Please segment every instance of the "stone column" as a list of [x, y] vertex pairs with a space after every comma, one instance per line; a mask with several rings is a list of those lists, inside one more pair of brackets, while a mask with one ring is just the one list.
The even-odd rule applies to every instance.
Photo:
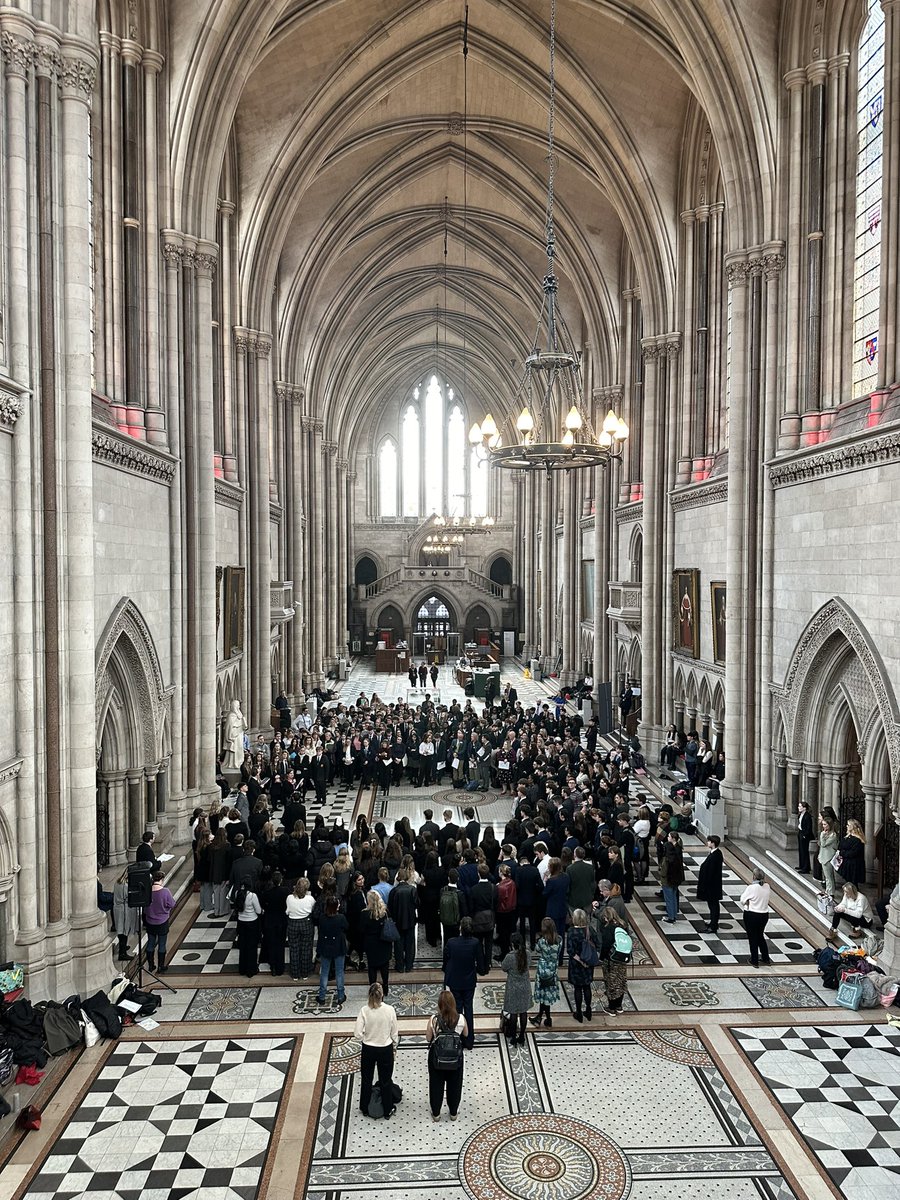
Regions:
[[157, 103], [158, 77], [164, 62], [163, 55], [145, 48], [142, 53], [144, 133], [143, 147], [145, 176], [149, 183], [144, 189], [144, 232], [146, 316], [145, 357], [147, 407], [145, 417], [146, 434], [148, 442], [159, 445], [166, 445], [165, 413], [162, 406], [160, 371], [160, 321], [161, 305], [159, 259], [158, 253], [159, 225], [156, 182], [159, 177], [158, 158]]
[[143, 772], [139, 770], [133, 770], [126, 773], [128, 813], [128, 844], [131, 849], [135, 849], [140, 842], [146, 827], [143, 788], [144, 783]]
[[686, 338], [682, 363], [682, 378], [680, 420], [677, 426], [680, 430], [675, 485], [685, 484], [691, 481], [692, 459], [695, 453], [702, 453], [702, 449], [696, 449], [703, 432], [703, 425], [696, 422], [697, 415], [694, 410], [694, 390], [696, 382], [694, 371], [694, 342], [696, 335], [694, 285], [696, 265], [695, 242], [695, 223], [697, 214], [693, 211], [685, 211], [680, 214], [683, 227], [681, 262], [683, 274], [682, 292], [683, 296], [683, 321]]
[[540, 640], [542, 668], [546, 672], [552, 671], [555, 662], [556, 641], [555, 620], [555, 601], [556, 593], [554, 560], [555, 538], [555, 511], [553, 477], [543, 474], [540, 481], [542, 506], [540, 551], [541, 585]]
[[563, 592], [562, 599], [562, 660], [560, 668], [560, 684], [566, 686], [575, 682], [575, 664], [577, 660], [577, 650], [576, 641], [578, 634], [576, 618], [575, 567], [580, 560], [580, 546], [576, 547], [581, 535], [577, 509], [577, 493], [575, 481], [567, 475], [560, 480], [563, 506], [562, 565]]
[[110, 865], [122, 865], [127, 862], [129, 845], [128, 832], [128, 818], [126, 798], [125, 772], [105, 772], [104, 777], [106, 787], [110, 827]]
[[707, 427], [706, 440], [707, 452], [713, 456], [721, 449], [724, 433], [724, 397], [723, 356], [725, 341], [723, 326], [723, 294], [722, 229], [724, 206], [721, 202], [709, 206], [709, 298], [708, 313], [709, 329], [707, 342], [708, 350], [706, 393]]
[[323, 686], [325, 679], [326, 639], [326, 618], [325, 609], [326, 587], [324, 575], [326, 561], [323, 499], [324, 495], [324, 451], [322, 442], [323, 424], [320, 418], [312, 418], [310, 426], [310, 458], [312, 488], [309, 494], [312, 505], [312, 526], [310, 538], [313, 553], [312, 600], [311, 622], [312, 626], [312, 651], [308, 670], [312, 672], [313, 686]]
[[165, 266], [166, 371], [166, 424], [169, 448], [176, 458], [174, 474], [169, 494], [169, 536], [170, 540], [169, 599], [171, 662], [171, 679], [173, 690], [170, 728], [172, 748], [171, 764], [172, 790], [176, 796], [183, 796], [186, 785], [183, 754], [185, 709], [183, 646], [183, 549], [182, 545], [184, 472], [181, 413], [182, 394], [179, 355], [181, 320], [180, 302], [183, 247], [181, 236], [172, 230], [162, 230], [162, 250]]
[[269, 359], [272, 343], [268, 334], [257, 333], [255, 342], [256, 370], [255, 382], [257, 431], [256, 481], [257, 515], [253, 553], [252, 611], [257, 651], [254, 668], [253, 703], [253, 724], [268, 727], [273, 696], [271, 690], [271, 592], [270, 513], [271, 481], [269, 476], [271, 436], [270, 432], [271, 386], [269, 375]]
[[65, 454], [65, 530], [61, 548], [65, 556], [66, 596], [61, 621], [64, 631], [65, 712], [58, 714], [66, 727], [67, 767], [64, 778], [66, 801], [64, 822], [66, 870], [71, 884], [67, 907], [72, 931], [70, 945], [76, 956], [75, 979], [85, 984], [98, 978], [103, 966], [106, 919], [96, 908], [96, 779], [94, 689], [94, 546], [92, 473], [91, 320], [89, 221], [90, 206], [88, 164], [90, 144], [90, 106], [96, 67], [64, 48], [60, 68], [60, 146], [62, 150], [60, 208], [62, 243], [61, 280], [64, 311], [61, 339], [64, 410], [61, 452]]
[[244, 502], [241, 509], [239, 527], [238, 562], [246, 567], [246, 577], [244, 647], [240, 665], [240, 682], [245, 715], [250, 723], [252, 686], [251, 663], [255, 652], [252, 628], [245, 618], [248, 612], [250, 579], [253, 569], [252, 547], [254, 543], [256, 492], [254, 487], [255, 457], [253, 451], [255, 440], [254, 421], [249, 411], [248, 380], [250, 365], [248, 361], [252, 337], [251, 332], [241, 327], [232, 327], [232, 334], [234, 349], [234, 410], [236, 421], [235, 455], [238, 475], [244, 485]]
[[156, 803], [157, 823], [160, 816], [164, 815], [167, 809], [168, 793], [168, 771], [165, 764], [161, 764], [158, 771], [156, 782]]
[[235, 400], [233, 366], [233, 349], [230, 337], [233, 319], [231, 282], [232, 278], [232, 241], [231, 222], [236, 210], [235, 205], [228, 200], [219, 200], [218, 206], [221, 222], [221, 251], [222, 261], [220, 266], [222, 367], [223, 443], [223, 477], [230, 482], [238, 482], [238, 472], [235, 441]]
[[664, 362], [664, 346], [658, 337], [643, 338], [644, 376], [644, 438], [642, 470], [644, 497], [644, 511], [642, 586], [642, 719], [640, 735], [650, 758], [658, 752], [663, 726], [663, 670], [668, 648], [664, 643], [664, 613], [670, 605], [669, 581], [663, 578], [665, 514], [667, 503], [664, 464], [664, 435], [665, 414], [660, 361]]
[[776, 754], [774, 758], [775, 762], [775, 780], [774, 784], [775, 804], [775, 823], [785, 827], [787, 818], [787, 760], [785, 756]]
[[347, 609], [348, 586], [352, 577], [348, 572], [348, 529], [350, 521], [348, 503], [348, 484], [349, 462], [346, 458], [338, 458], [336, 463], [338, 496], [338, 549], [336, 572], [338, 593], [336, 638], [335, 649], [337, 658], [349, 654], [347, 635], [348, 616]]
[[809, 809], [814, 815], [818, 814], [820, 802], [820, 782], [821, 766], [817, 763], [803, 763], [803, 798]]
[[334, 441], [324, 441], [322, 447], [324, 454], [323, 464], [324, 486], [322, 497], [323, 521], [325, 529], [324, 542], [324, 558], [326, 583], [325, 600], [326, 609], [324, 627], [326, 662], [324, 669], [329, 670], [334, 666], [336, 657], [338, 590], [336, 565], [338, 545], [337, 476], [336, 466], [338, 446]]
[[293, 388], [290, 413], [292, 454], [291, 488], [292, 502], [288, 517], [290, 522], [291, 572], [294, 588], [295, 617], [291, 624], [291, 648], [290, 679], [292, 706], [296, 707], [293, 698], [301, 692], [306, 668], [305, 641], [306, 606], [304, 601], [306, 588], [304, 487], [306, 482], [305, 444], [306, 438], [303, 423], [302, 409], [304, 398], [303, 389]]
[[786, 818], [788, 822], [798, 814], [799, 804], [803, 797], [802, 792], [801, 775], [804, 764], [798, 760], [788, 759], [788, 765], [790, 772], [790, 786], [788, 790]]
[[524, 624], [524, 655], [527, 666], [535, 655], [537, 636], [537, 603], [535, 599], [537, 534], [536, 497], [537, 481], [533, 473], [526, 473], [523, 480], [523, 503], [522, 548], [523, 552], [522, 605]]
[[121, 117], [121, 39], [105, 31], [100, 33], [104, 138], [100, 148], [102, 162], [103, 194], [104, 254], [107, 263], [104, 274], [106, 368], [106, 392], [114, 402], [113, 410], [118, 423], [124, 427], [127, 419], [126, 409], [124, 349], [122, 335], [124, 327], [123, 262], [123, 227]]
[[157, 774], [145, 774], [145, 797], [146, 827], [158, 833], [157, 812]]
[[[802, 207], [803, 203], [803, 98], [807, 80], [805, 69], [799, 68], [785, 73], [784, 82], [789, 94], [788, 130], [785, 144], [788, 149], [787, 180], [786, 194], [788, 203], [784, 378], [783, 384], [784, 410], [780, 423], [779, 449], [792, 450], [798, 448], [800, 437], [800, 418], [799, 405], [801, 393], [800, 365], [802, 332], [797, 317], [801, 310], [801, 266], [805, 249], [804, 245]], [[729, 602], [729, 626], [731, 618]]]
[[[661, 577], [666, 598], [661, 614], [662, 642], [662, 683], [659, 743], [662, 738], [662, 726], [668, 722], [669, 707], [673, 693], [674, 665], [672, 649], [674, 642], [674, 610], [670, 595], [670, 584], [676, 564], [674, 560], [675, 534], [675, 512], [668, 498], [668, 492], [676, 473], [678, 448], [676, 430], [671, 421], [664, 419], [660, 436], [664, 442], [663, 473], [659, 481], [661, 497], [664, 538], [661, 550]], [[679, 391], [682, 379], [678, 359], [682, 351], [682, 333], [674, 332], [665, 335], [661, 340], [666, 358], [664, 413], [671, 414], [680, 412]], [[659, 750], [659, 744], [653, 748]]]
[[872, 883], [876, 881], [876, 856], [875, 835], [877, 830], [892, 819], [891, 809], [884, 803], [891, 794], [891, 784], [875, 784], [862, 780], [861, 789], [865, 797], [865, 828], [866, 838], [865, 857], [867, 882]]
[[[16, 882], [18, 944], [30, 962], [31, 949], [43, 940], [42, 919], [39, 914], [39, 895], [46, 892], [45, 840], [40, 834], [44, 799], [38, 781], [44, 758], [43, 740], [36, 727], [37, 692], [36, 679], [40, 669], [34, 655], [35, 587], [35, 559], [38, 552], [34, 527], [34, 467], [32, 458], [39, 436], [38, 414], [32, 396], [17, 397], [19, 415], [12, 440], [13, 510], [16, 516], [12, 535], [14, 677], [12, 681], [16, 733], [24, 756], [16, 786], [16, 847], [20, 868]], [[6, 314], [10, 374], [25, 392], [31, 382], [30, 275], [31, 269], [30, 182], [33, 148], [29, 127], [27, 83], [32, 55], [31, 44], [12, 34], [17, 25], [1, 16], [5, 94], [6, 173], [8, 241], [8, 310]]]
[[845, 355], [833, 350], [844, 343], [844, 330], [851, 327], [844, 322], [852, 319], [852, 288], [847, 287], [847, 277], [852, 278], [852, 268], [846, 261], [846, 228], [848, 114], [855, 109], [855, 104], [848, 104], [848, 70], [851, 55], [843, 53], [828, 60], [827, 68], [829, 80], [827, 87], [826, 157], [824, 242], [825, 258], [823, 300], [823, 324], [825, 345], [823, 391], [824, 407], [829, 408], [840, 404], [844, 398], [844, 382], [849, 383], [851, 373], [846, 370]]
[[881, 211], [881, 262], [878, 367], [878, 389], [896, 386], [900, 381], [900, 149], [900, 0], [880, 0], [885, 16], [885, 82], [882, 144], [883, 160]]

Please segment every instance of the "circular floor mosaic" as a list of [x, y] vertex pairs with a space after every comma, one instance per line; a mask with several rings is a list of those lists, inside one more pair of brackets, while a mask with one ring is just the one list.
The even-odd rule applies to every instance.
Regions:
[[474, 1200], [622, 1200], [631, 1190], [631, 1171], [620, 1148], [597, 1129], [574, 1119], [560, 1115], [535, 1113], [502, 1117], [481, 1127], [464, 1142], [459, 1157], [459, 1176], [466, 1193]]
[[353, 1035], [340, 1035], [332, 1038], [327, 1074], [331, 1076], [337, 1076], [355, 1073], [360, 1068], [361, 1052], [361, 1042]]

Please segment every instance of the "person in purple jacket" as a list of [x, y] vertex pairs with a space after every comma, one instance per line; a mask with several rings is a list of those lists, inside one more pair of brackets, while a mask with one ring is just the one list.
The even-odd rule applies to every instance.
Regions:
[[175, 900], [172, 894], [164, 884], [162, 870], [153, 872], [151, 898], [150, 903], [143, 909], [143, 919], [147, 934], [146, 966], [149, 971], [155, 972], [158, 954], [158, 972], [166, 973], [165, 958], [169, 927], [169, 917], [175, 906]]

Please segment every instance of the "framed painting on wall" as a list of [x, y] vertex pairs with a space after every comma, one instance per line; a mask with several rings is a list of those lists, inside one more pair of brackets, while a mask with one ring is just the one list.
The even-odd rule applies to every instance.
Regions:
[[225, 638], [225, 657], [230, 658], [242, 652], [244, 648], [245, 569], [241, 567], [226, 567], [225, 601], [226, 605]]
[[726, 582], [710, 582], [712, 625], [712, 635], [713, 657], [714, 662], [724, 664], [726, 660]]
[[693, 658], [699, 658], [698, 591], [699, 587], [699, 569], [678, 569], [673, 572], [673, 648], [677, 652]]

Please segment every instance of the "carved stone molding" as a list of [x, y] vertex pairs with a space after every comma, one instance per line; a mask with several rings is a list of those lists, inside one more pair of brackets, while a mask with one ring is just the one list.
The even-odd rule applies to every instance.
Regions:
[[727, 478], [708, 483], [691, 485], [678, 490], [674, 490], [669, 493], [670, 503], [674, 511], [681, 511], [726, 502], [728, 495], [728, 485]]
[[65, 89], [72, 95], [89, 103], [94, 90], [96, 78], [96, 62], [78, 56], [73, 48], [67, 52], [62, 51], [55, 45], [29, 37], [18, 36], [4, 29], [0, 34], [0, 48], [7, 73], [24, 77], [32, 67], [55, 79], [60, 87]]
[[643, 517], [643, 501], [638, 501], [633, 503], [617, 507], [615, 511], [615, 518], [617, 526], [642, 521]]
[[115, 468], [158, 480], [169, 485], [174, 477], [176, 466], [176, 459], [156, 449], [107, 432], [95, 429], [92, 433], [92, 454], [93, 460]]
[[254, 353], [257, 357], [268, 358], [271, 351], [272, 339], [270, 335], [261, 331], [245, 327], [236, 326], [232, 328], [235, 347], [238, 353]]
[[328, 456], [336, 458], [338, 450], [338, 443], [331, 441], [323, 441], [322, 445], [322, 449]]
[[282, 520], [283, 512], [282, 506], [278, 503], [270, 500], [269, 511], [271, 521], [276, 524], [280, 524]]
[[14, 779], [19, 776], [23, 762], [23, 758], [11, 758], [0, 763], [0, 784]]
[[22, 401], [20, 397], [5, 391], [0, 391], [0, 430], [12, 432], [22, 410]]
[[863, 440], [844, 444], [827, 450], [792, 458], [787, 462], [775, 461], [768, 466], [769, 481], [774, 488], [795, 485], [832, 475], [864, 469], [887, 462], [900, 461], [900, 431], [878, 436], [868, 436]]
[[242, 507], [244, 495], [244, 489], [238, 485], [231, 482], [216, 478], [214, 484], [214, 490], [217, 501], [221, 501], [225, 506], [238, 510]]
[[[146, 766], [157, 764], [165, 757], [166, 749], [162, 744], [165, 716], [173, 690], [165, 686], [158, 657], [149, 627], [134, 602], [126, 597], [117, 604], [98, 642], [96, 654], [95, 689], [96, 746], [101, 746], [107, 714], [117, 695], [116, 680], [126, 679], [139, 716], [139, 724], [126, 732], [135, 742], [134, 749], [139, 750]], [[124, 669], [115, 672], [115, 679], [108, 669], [114, 653]]]
[[621, 384], [594, 388], [592, 395], [595, 401], [604, 403], [611, 407], [622, 404], [624, 393]]
[[284, 381], [275, 381], [274, 386], [276, 398], [280, 401], [295, 404], [302, 404], [305, 397], [304, 389], [300, 386]]

